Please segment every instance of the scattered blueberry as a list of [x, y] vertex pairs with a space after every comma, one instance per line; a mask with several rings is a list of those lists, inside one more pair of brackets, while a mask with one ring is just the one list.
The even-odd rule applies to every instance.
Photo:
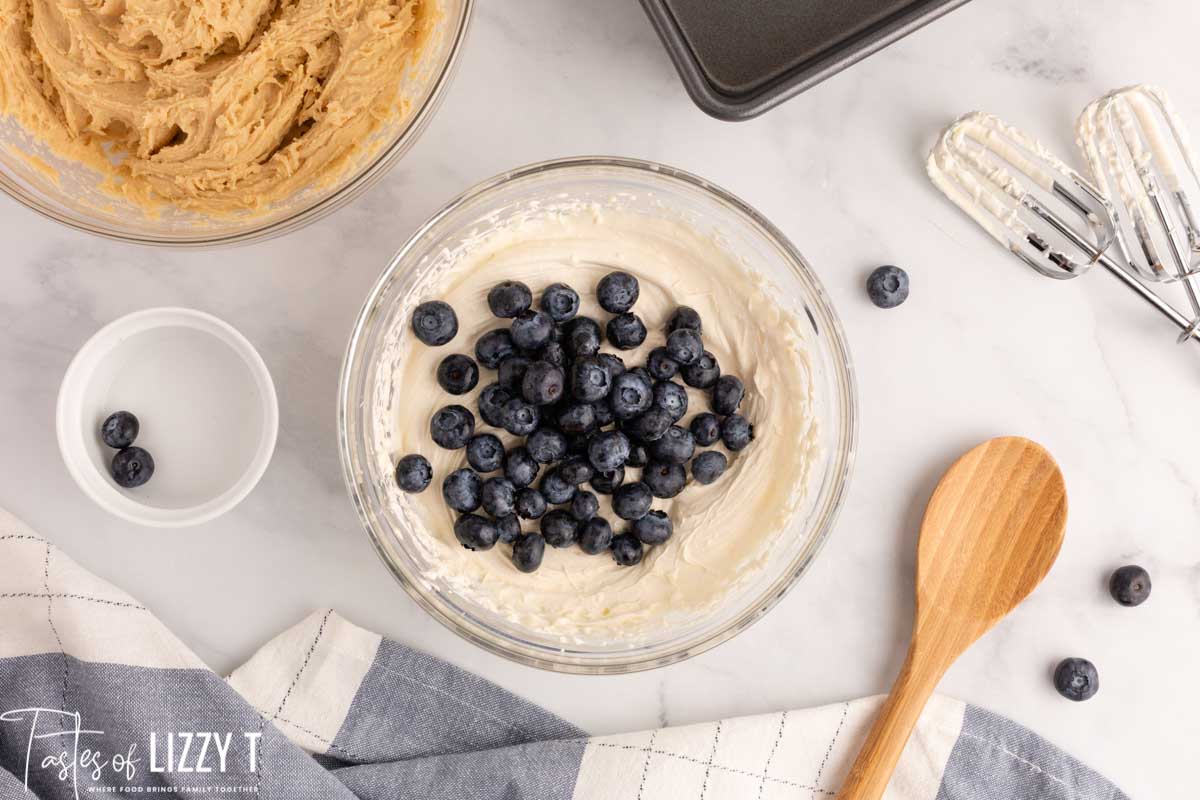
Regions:
[[613, 471], [607, 472], [597, 472], [589, 482], [592, 489], [601, 494], [611, 495], [617, 487], [623, 484], [625, 477], [625, 470], [623, 466]]
[[595, 473], [595, 469], [584, 455], [573, 455], [559, 463], [557, 470], [564, 479], [576, 486], [590, 481]]
[[633, 307], [639, 298], [640, 290], [639, 283], [634, 276], [624, 272], [612, 272], [601, 279], [597, 286], [597, 298], [602, 308], [612, 314], [619, 314], [627, 312]]
[[516, 353], [516, 348], [509, 330], [504, 329], [495, 329], [484, 334], [476, 342], [474, 351], [476, 360], [485, 367], [493, 370], [497, 369], [503, 360]]
[[493, 472], [500, 469], [503, 463], [505, 452], [503, 445], [498, 437], [487, 433], [474, 435], [468, 442], [466, 452], [468, 462], [472, 468], [481, 473]]
[[578, 542], [581, 549], [591, 555], [596, 555], [609, 549], [613, 540], [613, 531], [608, 521], [601, 517], [594, 516], [581, 523], [578, 533]]
[[560, 432], [550, 428], [542, 427], [530, 434], [526, 441], [526, 447], [534, 459], [540, 463], [547, 464], [562, 460], [567, 455], [567, 438]]
[[683, 329], [692, 330], [699, 334], [703, 332], [702, 320], [698, 312], [693, 308], [686, 306], [679, 306], [668, 322], [668, 333]]
[[521, 394], [527, 402], [540, 406], [550, 405], [557, 402], [563, 397], [565, 390], [565, 376], [562, 368], [546, 361], [535, 361], [526, 371], [521, 382]]
[[713, 445], [720, 439], [720, 420], [716, 415], [708, 412], [704, 412], [695, 416], [692, 420], [689, 427], [697, 446], [706, 447]]
[[521, 533], [520, 522], [515, 514], [511, 513], [494, 519], [494, 524], [497, 530], [497, 538], [499, 542], [506, 544], [513, 544]]
[[638, 481], [620, 486], [613, 493], [612, 505], [613, 511], [620, 518], [631, 521], [641, 519], [649, 512], [653, 500], [653, 496], [649, 488], [645, 483]]
[[483, 551], [490, 550], [496, 543], [499, 533], [494, 523], [481, 516], [473, 514], [464, 514], [455, 521], [454, 532], [457, 539], [464, 548], [475, 551]]
[[654, 510], [632, 523], [630, 531], [641, 542], [646, 545], [660, 545], [669, 540], [673, 533], [673, 523], [670, 517], [664, 511]]
[[702, 485], [708, 485], [713, 483], [721, 477], [727, 468], [728, 461], [725, 455], [717, 451], [706, 451], [695, 457], [691, 465], [693, 478]]
[[682, 427], [672, 425], [662, 437], [650, 444], [649, 449], [651, 454], [656, 461], [679, 465], [686, 464], [692, 457], [695, 450], [695, 444], [694, 439], [690, 431]]
[[905, 302], [909, 295], [910, 283], [908, 274], [901, 268], [889, 265], [880, 267], [873, 271], [867, 279], [867, 289], [869, 298], [877, 307], [887, 309], [894, 308]]
[[572, 500], [577, 491], [576, 485], [567, 480], [557, 469], [545, 474], [540, 484], [540, 491], [548, 503], [554, 505], [560, 505], [568, 503]]
[[536, 430], [540, 422], [540, 414], [537, 407], [525, 401], [521, 398], [512, 398], [505, 404], [503, 412], [503, 426], [506, 431], [517, 436], [527, 436]]
[[671, 333], [667, 338], [666, 349], [670, 357], [681, 365], [690, 365], [702, 358], [704, 351], [703, 343], [700, 334], [693, 330], [685, 328], [681, 328]]
[[555, 341], [551, 341], [544, 346], [537, 354], [539, 359], [562, 369], [567, 364], [567, 355], [564, 348], [560, 342]]
[[608, 368], [598, 356], [586, 356], [576, 360], [572, 366], [571, 379], [572, 394], [578, 401], [593, 402], [600, 400], [608, 395], [611, 389], [611, 383], [612, 377]]
[[540, 519], [541, 532], [547, 544], [557, 548], [563, 548], [568, 547], [575, 542], [578, 531], [579, 521], [568, 512], [561, 509], [555, 509], [550, 511]]
[[655, 497], [669, 499], [678, 495], [686, 485], [686, 473], [682, 465], [656, 461], [652, 461], [643, 469], [642, 481], [648, 486]]
[[532, 294], [528, 286], [523, 283], [514, 281], [503, 281], [490, 290], [487, 297], [487, 301], [490, 309], [495, 316], [503, 318], [512, 318], [529, 309], [532, 303]]
[[586, 491], [579, 491], [572, 500], [570, 509], [573, 516], [582, 523], [594, 517], [599, 512], [599, 501], [594, 493]]
[[504, 419], [504, 407], [512, 397], [510, 393], [496, 382], [485, 387], [481, 392], [478, 399], [478, 408], [482, 419], [489, 425], [499, 428], [503, 427]]
[[517, 347], [527, 350], [537, 350], [549, 343], [554, 330], [554, 321], [544, 312], [531, 310], [523, 312], [514, 319], [511, 326], [511, 338]]
[[589, 403], [571, 403], [563, 408], [556, 419], [559, 429], [568, 434], [578, 434], [589, 433], [596, 428], [595, 412], [593, 406]]
[[651, 351], [647, 363], [647, 370], [655, 380], [669, 380], [679, 373], [681, 365], [672, 358], [664, 346]]
[[528, 533], [519, 537], [513, 546], [512, 559], [514, 566], [520, 571], [526, 573], [535, 572], [540, 566], [544, 557], [545, 543], [544, 537], [538, 533]]
[[539, 519], [546, 512], [548, 504], [542, 494], [534, 488], [525, 487], [518, 490], [515, 497], [514, 507], [516, 515], [525, 519]]
[[497, 371], [497, 382], [511, 393], [521, 393], [524, 377], [532, 363], [531, 359], [523, 355], [516, 354], [506, 358], [501, 362]]
[[599, 324], [593, 319], [586, 317], [575, 317], [564, 326], [564, 348], [569, 357], [577, 358], [598, 354], [601, 342], [601, 332]]
[[619, 356], [609, 353], [602, 353], [597, 356], [604, 365], [609, 374], [610, 381], [626, 371], [626, 367], [623, 360]]
[[432, 481], [432, 468], [429, 461], [424, 457], [418, 454], [411, 454], [403, 457], [398, 461], [395, 472], [396, 483], [402, 491], [409, 493], [419, 493], [424, 491]]
[[724, 375], [717, 380], [712, 391], [712, 406], [715, 413], [722, 416], [728, 416], [736, 413], [745, 395], [744, 383], [738, 377], [731, 375]]
[[627, 461], [627, 466], [638, 468], [643, 467], [649, 462], [649, 456], [646, 447], [641, 444], [633, 443], [631, 447], [630, 455]]
[[472, 512], [479, 508], [482, 502], [482, 494], [483, 482], [479, 475], [470, 469], [463, 468], [449, 474], [443, 481], [442, 490], [443, 497], [447, 505], [453, 510], [464, 513]]
[[504, 478], [494, 477], [484, 482], [481, 493], [481, 503], [484, 510], [494, 518], [505, 516], [514, 513], [516, 490], [514, 484]]
[[644, 443], [654, 442], [663, 436], [673, 423], [672, 415], [660, 408], [652, 408], [628, 421], [623, 425], [623, 429], [632, 437]]
[[470, 411], [461, 405], [449, 405], [442, 408], [433, 415], [430, 422], [430, 432], [432, 440], [440, 447], [451, 450], [456, 450], [466, 447], [474, 433], [475, 420]]
[[529, 486], [536, 478], [540, 466], [526, 447], [515, 447], [506, 454], [504, 462], [504, 473], [506, 478], [518, 488]]
[[442, 301], [430, 301], [421, 304], [415, 309], [412, 319], [412, 326], [415, 334], [422, 343], [431, 346], [439, 346], [449, 343], [458, 333], [458, 320], [452, 307]]
[[653, 388], [653, 406], [665, 411], [671, 416], [672, 422], [677, 422], [685, 416], [688, 409], [689, 401], [686, 389], [676, 383], [669, 381], [658, 381]]
[[721, 371], [718, 361], [712, 353], [705, 351], [700, 359], [694, 363], [683, 368], [682, 375], [685, 383], [689, 386], [701, 389], [708, 389], [715, 383], [721, 375]]
[[646, 327], [640, 318], [632, 313], [626, 312], [610, 319], [606, 327], [606, 334], [609, 341], [617, 348], [623, 350], [631, 350], [640, 346], [645, 341], [647, 334]]
[[737, 452], [747, 447], [754, 438], [753, 426], [747, 419], [739, 414], [735, 414], [726, 418], [721, 424], [721, 437], [724, 444], [730, 451]]
[[155, 466], [154, 460], [150, 453], [141, 447], [131, 446], [115, 452], [110, 464], [112, 477], [117, 484], [124, 488], [136, 488], [148, 482], [154, 474]]
[[1128, 565], [1117, 569], [1110, 578], [1109, 587], [1112, 596], [1121, 606], [1132, 607], [1137, 606], [1144, 602], [1149, 596], [1151, 591], [1151, 581], [1149, 573], [1142, 567], [1135, 565]]
[[541, 299], [541, 308], [556, 322], [561, 323], [571, 319], [578, 313], [580, 302], [579, 296], [574, 290], [562, 283], [555, 283], [545, 289]]
[[597, 471], [609, 472], [624, 466], [628, 458], [630, 450], [630, 442], [627, 436], [619, 431], [610, 431], [597, 434], [590, 442], [588, 450], [588, 458]]
[[642, 561], [644, 553], [642, 544], [634, 534], [626, 533], [612, 538], [611, 547], [614, 559], [618, 565], [626, 567], [634, 566]]
[[603, 399], [592, 403], [593, 413], [596, 428], [602, 428], [614, 423], [616, 418], [611, 406], [608, 402], [607, 397]]
[[653, 402], [653, 389], [650, 380], [635, 370], [631, 370], [615, 378], [610, 396], [610, 403], [616, 418], [622, 420], [629, 419], [642, 413], [649, 409]]
[[479, 370], [473, 359], [461, 354], [453, 354], [445, 357], [439, 364], [436, 375], [438, 383], [444, 390], [453, 395], [460, 395], [468, 393], [477, 385], [479, 377]]
[[117, 411], [106, 418], [101, 426], [101, 438], [108, 447], [119, 450], [129, 447], [135, 442], [140, 430], [140, 424], [136, 416], [126, 411]]
[[1073, 701], [1084, 701], [1094, 696], [1099, 688], [1098, 672], [1094, 664], [1086, 659], [1080, 658], [1066, 658], [1057, 665], [1054, 674], [1054, 682], [1056, 690], [1064, 697]]

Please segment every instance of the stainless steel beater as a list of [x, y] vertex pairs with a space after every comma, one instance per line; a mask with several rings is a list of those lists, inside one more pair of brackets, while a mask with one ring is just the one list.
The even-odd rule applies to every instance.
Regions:
[[1200, 340], [1196, 317], [1185, 316], [1141, 281], [1114, 246], [1119, 234], [1115, 210], [1099, 190], [1032, 138], [992, 116], [977, 112], [961, 117], [942, 134], [927, 160], [928, 175], [937, 187], [1008, 249], [1041, 274], [1056, 279], [1070, 279], [1085, 273], [1094, 265], [1100, 265], [1183, 331], [1182, 339]]

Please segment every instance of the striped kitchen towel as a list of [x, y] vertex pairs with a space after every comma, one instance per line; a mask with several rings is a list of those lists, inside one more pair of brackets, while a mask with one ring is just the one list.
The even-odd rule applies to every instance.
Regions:
[[[0, 799], [66, 800], [99, 795], [258, 796], [275, 800], [467, 800], [591, 800], [832, 798], [871, 721], [879, 699], [865, 699], [819, 708], [599, 738], [468, 672], [354, 626], [330, 611], [318, 612], [271, 642], [226, 680], [211, 672], [138, 601], [89, 574], [52, 545], [0, 511]], [[918, 725], [886, 797], [896, 800], [1033, 800], [1037, 798], [1107, 800], [1126, 797], [1103, 778], [1024, 728], [989, 712], [946, 698], [935, 698]]]

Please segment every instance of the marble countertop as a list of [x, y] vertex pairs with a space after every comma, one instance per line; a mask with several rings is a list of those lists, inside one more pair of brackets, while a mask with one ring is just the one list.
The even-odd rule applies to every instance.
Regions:
[[[1181, 0], [1046, 3], [1039, 0], [978, 0], [756, 121], [732, 125], [707, 118], [690, 103], [637, 3], [481, 2], [460, 71], [442, 109], [417, 145], [382, 183], [350, 206], [301, 232], [264, 244], [213, 253], [145, 249], [106, 242], [59, 227], [5, 199], [0, 204], [0, 373], [7, 457], [0, 464], [0, 502], [95, 572], [139, 597], [218, 671], [227, 671], [315, 607], [332, 606], [357, 623], [471, 668], [597, 733], [815, 705], [885, 691], [902, 660], [909, 631], [916, 531], [935, 478], [962, 449], [994, 434], [1023, 434], [1045, 443], [1066, 472], [1072, 512], [1064, 551], [1044, 586], [952, 668], [941, 690], [1017, 719], [1107, 774], [1135, 798], [1194, 797], [1194, 760], [1200, 741], [1200, 423], [1200, 348], [1174, 347], [1174, 332], [1102, 273], [1064, 284], [1037, 277], [988, 240], [925, 181], [922, 160], [937, 130], [962, 111], [985, 108], [1030, 131], [1076, 162], [1071, 132], [1075, 116], [1090, 99], [1117, 85], [1147, 80], [1165, 86], [1193, 127], [1200, 127], [1200, 53], [1194, 45], [1200, 5]], [[367, 542], [343, 487], [335, 437], [335, 389], [343, 348], [365, 294], [390, 256], [416, 226], [462, 189], [514, 165], [560, 156], [601, 153], [657, 159], [701, 174], [739, 194], [777, 223], [814, 264], [844, 319], [861, 384], [862, 426], [856, 473], [836, 532], [806, 579], [766, 618], [723, 647], [671, 668], [625, 677], [571, 677], [536, 672], [480, 652], [427, 617], [390, 578]], [[233, 514], [201, 527], [170, 533], [132, 527], [94, 507], [69, 478], [54, 441], [54, 400], [73, 352], [101, 325], [134, 309], [167, 304], [195, 306], [230, 320], [258, 346], [278, 382], [282, 424], [275, 459], [258, 489]], [[1094, 700], [1077, 705], [1058, 698], [1049, 682], [1052, 665], [1067, 654], [1089, 657], [1099, 666], [1103, 688]], [[912, 273], [913, 297], [896, 312], [874, 309], [862, 289], [865, 274], [879, 263], [898, 263]], [[1143, 563], [1154, 576], [1154, 596], [1136, 611], [1116, 607], [1103, 588], [1110, 569], [1127, 562]]]

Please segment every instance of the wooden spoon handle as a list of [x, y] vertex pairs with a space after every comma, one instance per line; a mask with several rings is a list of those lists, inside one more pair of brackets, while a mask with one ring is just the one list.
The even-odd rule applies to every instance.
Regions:
[[882, 797], [896, 767], [906, 744], [927, 702], [945, 671], [946, 667], [912, 649], [867, 738], [837, 796], [837, 800], [877, 800]]

